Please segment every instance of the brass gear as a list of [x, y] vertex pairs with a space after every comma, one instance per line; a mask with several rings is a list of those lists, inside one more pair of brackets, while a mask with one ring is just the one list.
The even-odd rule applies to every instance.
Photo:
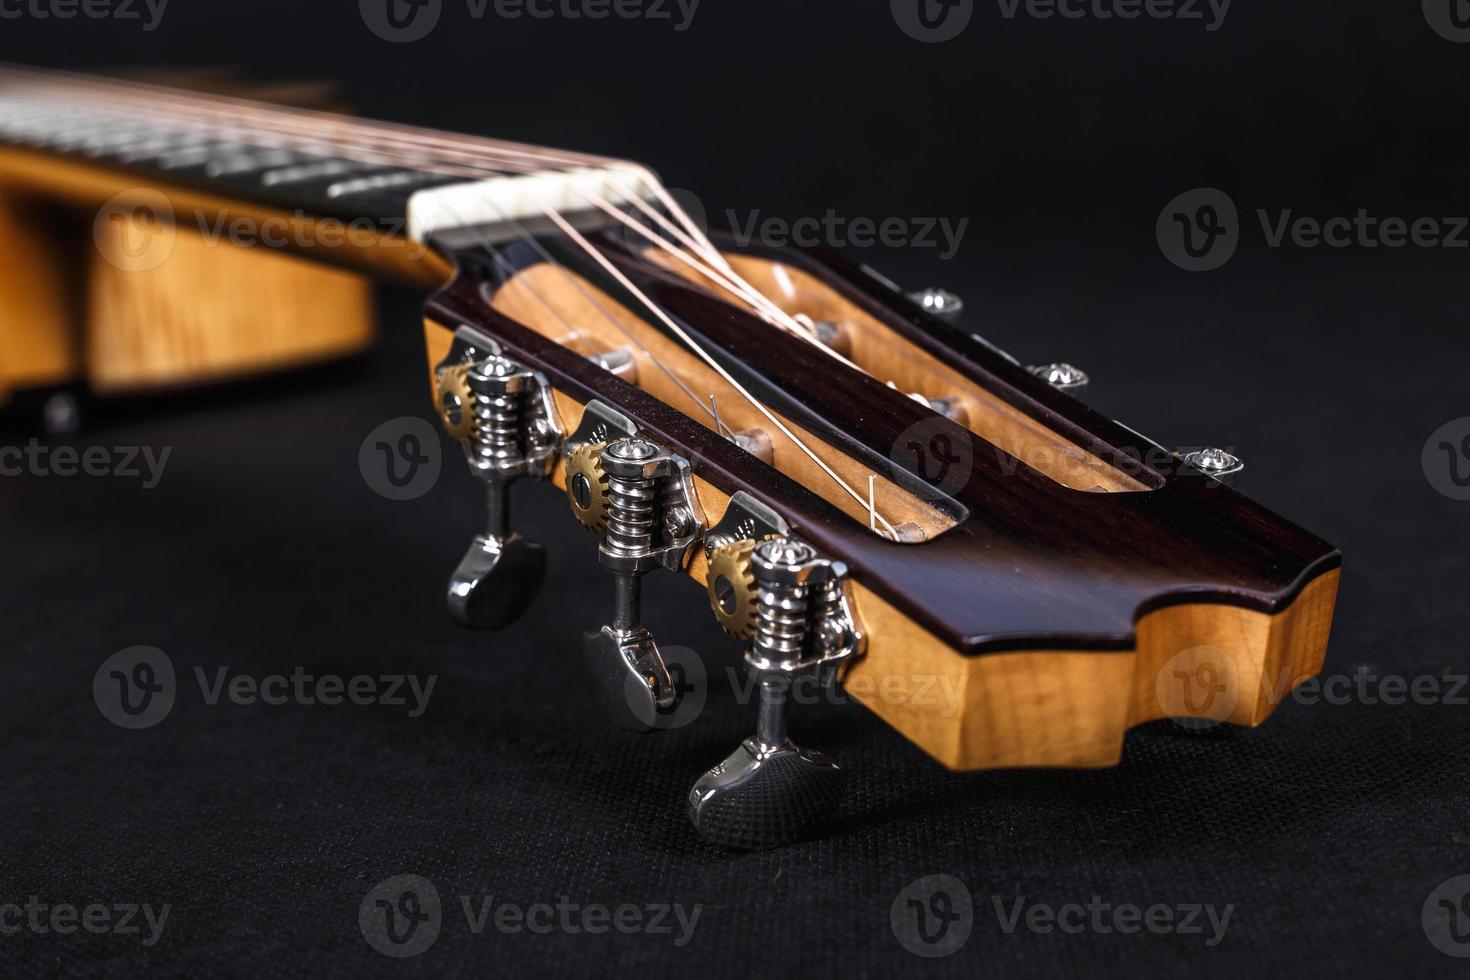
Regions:
[[475, 395], [466, 382], [470, 364], [461, 362], [442, 369], [436, 374], [436, 391], [437, 407], [441, 420], [448, 435], [457, 440], [466, 440], [473, 437], [476, 430]]
[[708, 558], [706, 580], [708, 597], [715, 616], [722, 628], [733, 637], [746, 640], [754, 634], [757, 604], [757, 586], [750, 562], [752, 554], [757, 542], [751, 539], [740, 539], [715, 548]]
[[[597, 442], [576, 446], [567, 454], [566, 469], [566, 493], [574, 515], [582, 525], [590, 531], [600, 532], [606, 527], [609, 490], [609, 479], [602, 466], [601, 455], [605, 443]], [[585, 497], [585, 507], [579, 496]]]

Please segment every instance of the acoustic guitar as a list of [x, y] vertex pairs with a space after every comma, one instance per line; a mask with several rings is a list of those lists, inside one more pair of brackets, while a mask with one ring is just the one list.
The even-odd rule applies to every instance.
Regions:
[[[795, 745], [786, 730], [795, 682], [834, 683], [951, 770], [1115, 765], [1129, 727], [1168, 717], [1254, 726], [1323, 662], [1338, 580], [1339, 552], [1230, 487], [1241, 461], [1218, 448], [1177, 454], [1087, 407], [1084, 373], [1066, 364], [1024, 365], [965, 326], [957, 297], [938, 289], [909, 292], [828, 249], [774, 249], [713, 234], [691, 218], [649, 168], [628, 161], [128, 82], [12, 68], [0, 72], [0, 230], [11, 244], [3, 278], [0, 398], [76, 379], [101, 395], [236, 377], [349, 353], [370, 342], [370, 279], [423, 285], [427, 377], [433, 408], [486, 490], [486, 518], [448, 582], [448, 613], [467, 627], [494, 630], [516, 620], [542, 587], [546, 553], [511, 521], [512, 484], [550, 484], [592, 535], [610, 579], [606, 626], [583, 637], [583, 668], [592, 693], [616, 726], [655, 733], [679, 713], [682, 687], [642, 614], [639, 582], [659, 571], [690, 577], [719, 624], [742, 645], [758, 699], [753, 735], [693, 783], [686, 805], [700, 836], [730, 848], [775, 846], [816, 830], [842, 799], [843, 771], [823, 753]], [[85, 269], [85, 304], [75, 305], [75, 269]]]

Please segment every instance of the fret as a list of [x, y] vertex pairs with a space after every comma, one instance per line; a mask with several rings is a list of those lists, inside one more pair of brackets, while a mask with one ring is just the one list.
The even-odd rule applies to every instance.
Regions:
[[[162, 98], [155, 104], [125, 91], [119, 99], [110, 94], [16, 81], [0, 73], [0, 143], [85, 158], [133, 172], [136, 180], [201, 189], [215, 197], [351, 221], [365, 218], [383, 225], [425, 232], [434, 221], [451, 225], [494, 221], [488, 216], [519, 208], [558, 204], [575, 190], [558, 178], [518, 180], [516, 171], [477, 165], [464, 157], [473, 145], [440, 152], [401, 129], [389, 131], [336, 116], [293, 114], [259, 106], [234, 107], [225, 100], [213, 107], [197, 98], [184, 106]], [[430, 223], [410, 218], [409, 199], [419, 193], [438, 193], [491, 177], [494, 193], [515, 195], [511, 203], [481, 202], [480, 194], [434, 198]], [[585, 186], [590, 191], [625, 192], [599, 179]], [[425, 134], [443, 142], [444, 134]], [[604, 161], [588, 158], [594, 168]]]
[[404, 171], [400, 170], [385, 174], [363, 177], [337, 182], [328, 187], [326, 193], [329, 198], [345, 197], [387, 189], [422, 185], [444, 180], [443, 175], [413, 171]]
[[143, 143], [134, 148], [121, 153], [109, 154], [124, 163], [135, 164], [154, 162], [168, 155], [194, 149], [203, 146], [197, 137], [185, 136], [175, 136], [173, 137], [163, 137], [153, 141]]
[[222, 154], [238, 154], [244, 147], [237, 143], [215, 142], [201, 146], [194, 147], [163, 155], [157, 159], [156, 164], [160, 169], [171, 170], [206, 166], [211, 162], [220, 158]]
[[146, 109], [133, 114], [121, 109], [94, 108], [48, 94], [0, 89], [0, 143], [66, 155], [82, 156], [107, 164], [163, 174], [170, 180], [217, 189], [223, 197], [283, 206], [324, 216], [400, 221], [406, 216], [408, 196], [416, 189], [462, 180], [395, 164], [368, 162], [334, 154], [330, 135], [295, 138], [286, 133], [253, 130], [248, 123], [232, 124], [229, 120], [196, 122], [161, 114], [155, 123]]
[[286, 150], [258, 150], [252, 149], [236, 155], [213, 161], [206, 166], [206, 173], [212, 177], [221, 177], [234, 176], [296, 164], [304, 159], [302, 155]]
[[268, 187], [338, 176], [344, 174], [365, 169], [375, 169], [377, 165], [342, 159], [327, 159], [316, 162], [281, 168], [267, 172], [260, 177], [261, 183]]
[[119, 127], [111, 133], [99, 136], [95, 135], [82, 141], [76, 148], [90, 156], [97, 156], [109, 152], [125, 149], [135, 144], [156, 137], [157, 130], [152, 128], [136, 127]]

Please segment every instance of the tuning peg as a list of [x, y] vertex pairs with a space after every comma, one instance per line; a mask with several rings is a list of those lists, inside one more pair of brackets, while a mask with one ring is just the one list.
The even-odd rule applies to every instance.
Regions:
[[494, 353], [479, 359], [449, 361], [436, 372], [440, 414], [447, 431], [461, 442], [472, 472], [486, 483], [487, 530], [473, 538], [451, 578], [447, 593], [448, 610], [453, 621], [473, 629], [499, 629], [517, 620], [537, 594], [545, 574], [546, 558], [543, 547], [515, 533], [510, 526], [510, 483], [525, 475], [545, 477], [559, 434], [552, 405], [539, 376], [507, 357]]
[[520, 535], [508, 528], [508, 483], [488, 482], [487, 489], [488, 532], [474, 537], [451, 577], [447, 592], [449, 614], [455, 622], [473, 629], [500, 629], [517, 620], [539, 592], [546, 570], [546, 554], [543, 546]]
[[679, 695], [650, 631], [641, 623], [641, 576], [659, 567], [678, 570], [684, 566], [704, 523], [687, 462], [640, 437], [629, 436], [598, 446], [580, 446], [569, 456], [567, 490], [573, 510], [584, 524], [604, 532], [598, 551], [600, 563], [612, 572], [615, 586], [613, 622], [584, 636], [583, 657], [585, 674], [595, 699], [615, 725], [629, 730], [650, 731], [657, 727], [658, 716], [674, 708]]
[[[756, 613], [753, 642], [746, 655], [747, 667], [758, 682], [760, 697], [756, 733], [695, 783], [689, 794], [689, 814], [700, 836], [714, 844], [741, 849], [766, 849], [803, 837], [832, 817], [842, 797], [845, 776], [826, 755], [798, 747], [787, 734], [788, 696], [793, 677], [803, 672], [823, 670], [860, 653], [863, 641], [844, 591], [842, 564], [820, 558], [810, 545], [784, 537], [773, 537], [749, 549], [749, 564], [756, 586]], [[737, 542], [720, 548], [725, 557], [747, 550]]]

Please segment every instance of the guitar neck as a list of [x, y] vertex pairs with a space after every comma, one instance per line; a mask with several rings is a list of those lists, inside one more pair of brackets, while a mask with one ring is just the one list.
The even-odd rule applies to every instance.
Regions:
[[388, 231], [406, 221], [408, 199], [415, 190], [463, 181], [464, 177], [408, 163], [405, 155], [363, 153], [372, 135], [368, 127], [345, 117], [122, 83], [112, 85], [85, 78], [19, 70], [0, 71], [0, 146], [59, 157], [128, 174], [144, 185], [188, 187], [222, 199], [350, 222], [370, 222]]
[[[134, 83], [17, 68], [0, 68], [0, 165], [5, 175], [52, 192], [68, 171], [53, 168], [52, 161], [112, 175], [112, 188], [167, 188], [190, 192], [208, 204], [198, 216], [203, 230], [230, 204], [316, 222], [328, 220], [391, 237], [418, 238], [437, 228], [487, 222], [500, 215], [519, 220], [543, 206], [565, 207], [571, 194], [621, 189], [609, 184], [607, 174], [626, 186], [631, 166], [600, 157], [397, 125]], [[95, 180], [81, 196], [98, 205], [98, 186]], [[426, 202], [415, 220], [414, 197]]]

